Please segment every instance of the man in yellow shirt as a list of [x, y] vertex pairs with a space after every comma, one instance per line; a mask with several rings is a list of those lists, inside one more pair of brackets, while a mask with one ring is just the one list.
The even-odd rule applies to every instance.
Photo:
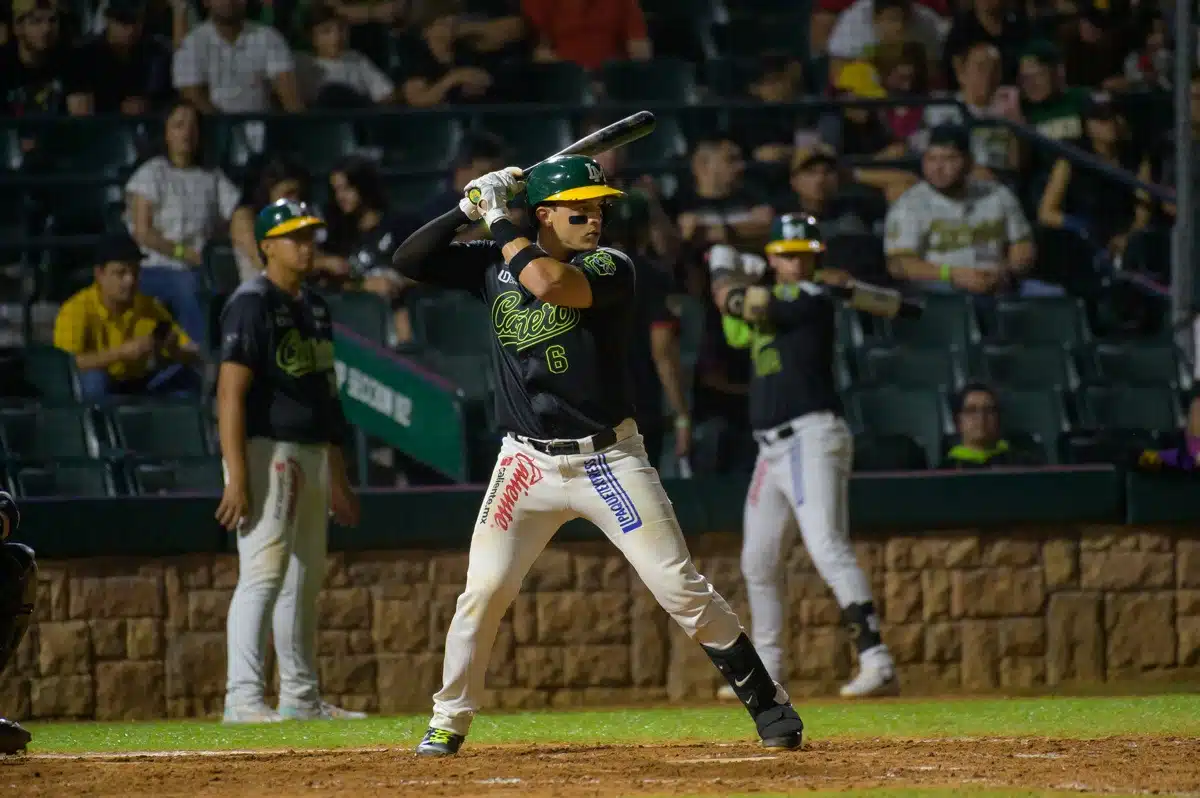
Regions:
[[137, 291], [142, 252], [129, 236], [119, 236], [102, 243], [98, 249], [93, 284], [75, 294], [63, 304], [55, 321], [54, 346], [74, 355], [80, 375], [81, 398], [87, 401], [99, 401], [114, 395], [151, 395], [185, 397], [199, 396], [201, 378], [193, 367], [200, 359], [198, 350], [160, 302]]

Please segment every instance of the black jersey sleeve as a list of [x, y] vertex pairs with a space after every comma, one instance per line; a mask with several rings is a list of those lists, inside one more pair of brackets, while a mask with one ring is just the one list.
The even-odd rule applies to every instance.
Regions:
[[264, 309], [265, 297], [260, 293], [240, 290], [230, 299], [221, 314], [221, 361], [237, 363], [257, 371], [261, 367], [268, 344], [268, 334]]
[[767, 306], [766, 318], [776, 329], [783, 330], [813, 323], [827, 313], [830, 300], [826, 293], [818, 286], [807, 284], [797, 285], [778, 285], [773, 288], [771, 298]]
[[485, 273], [488, 267], [501, 259], [500, 248], [491, 240], [456, 243], [452, 240], [460, 229], [470, 223], [465, 214], [457, 207], [419, 228], [400, 244], [392, 258], [393, 265], [403, 275], [419, 282], [481, 295]]
[[635, 298], [636, 281], [635, 268], [629, 256], [616, 248], [603, 247], [575, 257], [572, 261], [583, 273], [588, 281], [592, 292], [592, 307], [603, 307], [625, 302], [632, 302]]

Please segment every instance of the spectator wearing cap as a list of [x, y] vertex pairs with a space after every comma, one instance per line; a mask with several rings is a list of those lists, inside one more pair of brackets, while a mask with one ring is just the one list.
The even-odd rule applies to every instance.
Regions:
[[[1075, 232], [1113, 258], [1120, 258], [1124, 253], [1131, 233], [1145, 229], [1152, 218], [1150, 198], [1141, 192], [1135, 193], [1091, 169], [1076, 169], [1064, 158], [1055, 162], [1041, 199], [1037, 220], [1045, 226]], [[1126, 124], [1105, 94], [1089, 98], [1083, 112], [1085, 121], [1083, 147], [1114, 167], [1126, 171], [1135, 171], [1141, 181], [1151, 182], [1151, 165], [1149, 159], [1141, 156], [1131, 142]]]
[[794, 194], [792, 212], [816, 218], [822, 238], [827, 241], [840, 235], [864, 234], [874, 232], [880, 227], [887, 205], [881, 196], [877, 205], [869, 200], [870, 195], [859, 192], [853, 195], [841, 192], [842, 177], [836, 152], [826, 144], [818, 144], [811, 147], [798, 148], [793, 155], [790, 173], [790, 184]]
[[[92, 113], [93, 103], [87, 79], [60, 38], [60, 14], [53, 0], [12, 0], [11, 9], [13, 27], [11, 40], [0, 49], [0, 114], [7, 116], [44, 115], [86, 115]], [[33, 139], [23, 143], [27, 152], [34, 148]]]
[[[1003, 119], [1018, 121], [1020, 117], [1019, 100], [1013, 87], [1000, 87], [1001, 55], [995, 45], [981, 41], [971, 46], [960, 56], [953, 59], [960, 89], [953, 97], [967, 109], [966, 114], [956, 105], [930, 105], [925, 108], [922, 128], [909, 140], [913, 149], [920, 152], [925, 149], [930, 130], [942, 124], [966, 125], [976, 120]], [[997, 125], [971, 126], [971, 148], [974, 165], [972, 176], [982, 179], [996, 179], [998, 171], [1015, 170], [1019, 163], [1019, 149], [1017, 139], [1004, 127]]]
[[609, 0], [603, 3], [592, 0], [521, 0], [523, 15], [531, 27], [537, 42], [533, 59], [540, 62], [569, 61], [589, 70], [600, 68], [606, 61], [627, 60], [646, 61], [653, 57], [653, 50], [639, 0]]
[[981, 383], [970, 383], [955, 398], [953, 409], [959, 440], [946, 454], [941, 467], [947, 469], [977, 469], [1001, 466], [1018, 466], [1045, 465], [1044, 456], [1035, 450], [1015, 447], [1002, 436], [1002, 425], [997, 397], [990, 387]]
[[396, 85], [372, 61], [359, 51], [348, 48], [348, 25], [333, 7], [318, 4], [311, 11], [309, 18], [312, 53], [299, 53], [296, 57], [296, 77], [302, 101], [309, 107], [368, 107], [374, 104], [383, 105], [397, 102]]
[[172, 94], [170, 72], [172, 55], [169, 43], [144, 33], [145, 0], [109, 0], [104, 9], [105, 24], [103, 31], [84, 42], [75, 50], [76, 69], [86, 78], [96, 113], [140, 115], [162, 108]]
[[946, 39], [944, 50], [943, 69], [953, 88], [962, 88], [963, 62], [971, 51], [979, 45], [991, 45], [999, 56], [999, 80], [1008, 83], [1015, 82], [1021, 53], [1031, 34], [1031, 26], [1023, 4], [1017, 0], [973, 0], [965, 10], [956, 15]]
[[1023, 293], [1062, 293], [1049, 286], [1026, 278], [1035, 261], [1033, 231], [1013, 193], [1001, 183], [972, 178], [969, 133], [963, 126], [943, 125], [931, 130], [929, 145], [921, 159], [924, 180], [900, 197], [888, 211], [885, 228], [885, 247], [888, 269], [892, 276], [927, 291], [942, 292], [960, 291], [986, 297], [1018, 285]]
[[271, 110], [272, 94], [286, 112], [304, 110], [296, 80], [294, 59], [285, 38], [275, 29], [246, 19], [246, 0], [204, 0], [209, 18], [190, 31], [174, 55], [172, 66], [173, 85], [192, 106], [204, 113], [261, 113]]
[[880, 43], [913, 41], [922, 44], [928, 57], [936, 59], [940, 56], [947, 23], [936, 13], [924, 5], [915, 5], [909, 0], [858, 0], [840, 14], [830, 35], [828, 49], [831, 60], [830, 73], [835, 79], [843, 66], [849, 62], [872, 58]]
[[140, 279], [146, 293], [159, 299], [170, 309], [193, 340], [205, 341], [208, 324], [200, 299], [199, 268], [203, 261], [203, 251], [208, 241], [225, 230], [238, 204], [240, 191], [220, 170], [206, 167], [199, 161], [203, 153], [198, 112], [187, 102], [179, 102], [168, 113], [165, 124], [165, 152], [142, 163], [126, 184], [126, 219], [133, 236], [145, 253], [146, 262]]
[[53, 345], [74, 356], [80, 376], [81, 398], [87, 401], [102, 401], [110, 397], [148, 395], [193, 397], [199, 395], [201, 380], [194, 367], [200, 363], [199, 350], [159, 301], [139, 291], [140, 248], [130, 237], [119, 236], [105, 242], [97, 249], [93, 283], [64, 302], [56, 318]]

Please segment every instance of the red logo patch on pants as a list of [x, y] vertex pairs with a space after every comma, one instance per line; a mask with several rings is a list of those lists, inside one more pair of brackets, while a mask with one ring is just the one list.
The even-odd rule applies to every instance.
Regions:
[[490, 512], [492, 520], [499, 529], [507, 531], [512, 523], [514, 509], [521, 497], [528, 495], [530, 488], [543, 479], [543, 473], [527, 454], [518, 453], [501, 459], [494, 484], [487, 497], [481, 515], [480, 523], [486, 523]]
[[768, 470], [766, 461], [760, 458], [756, 464], [755, 470], [753, 474], [748, 493], [748, 500], [751, 506], [757, 506], [763, 482]]
[[297, 459], [289, 457], [283, 460], [279, 460], [274, 463], [274, 472], [279, 483], [274, 508], [274, 520], [290, 523], [295, 520], [299, 496], [302, 489], [304, 479], [302, 469]]

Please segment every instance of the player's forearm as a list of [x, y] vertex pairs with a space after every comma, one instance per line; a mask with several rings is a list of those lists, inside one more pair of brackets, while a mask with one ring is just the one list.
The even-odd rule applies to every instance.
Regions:
[[247, 478], [246, 455], [246, 426], [244, 394], [238, 391], [236, 387], [219, 383], [218, 392], [218, 429], [221, 452], [229, 482], [237, 484], [246, 484]]
[[409, 236], [396, 250], [392, 258], [393, 266], [404, 276], [419, 282], [427, 281], [430, 273], [439, 267], [434, 259], [435, 255], [449, 247], [460, 228], [471, 222], [459, 207], [455, 205], [453, 209], [427, 223]]
[[119, 348], [112, 348], [97, 352], [79, 353], [75, 355], [76, 366], [79, 371], [105, 369], [122, 360]]

